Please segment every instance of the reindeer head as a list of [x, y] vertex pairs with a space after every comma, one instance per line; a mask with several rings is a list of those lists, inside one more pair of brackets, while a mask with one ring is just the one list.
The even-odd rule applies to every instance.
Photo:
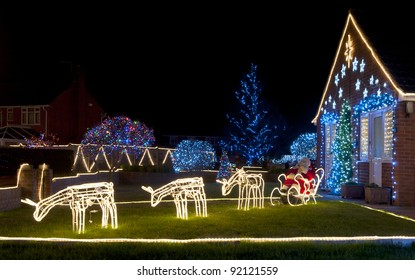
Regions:
[[152, 187], [148, 186], [149, 187], [143, 186], [142, 185], [142, 189], [145, 191], [150, 193], [151, 195], [151, 204], [153, 207], [157, 205], [161, 200], [160, 195], [155, 194], [155, 192]]
[[36, 208], [33, 214], [33, 216], [36, 221], [40, 221], [45, 217], [48, 212], [48, 210], [46, 211], [42, 211], [42, 205], [41, 205], [38, 203], [36, 203], [28, 198], [27, 197], [24, 201], [22, 198], [21, 202], [35, 207]]
[[242, 183], [246, 173], [245, 172], [243, 169], [236, 169], [236, 172], [228, 179], [217, 180], [215, 181], [221, 184], [222, 184], [222, 195], [225, 196], [229, 194], [232, 190], [234, 186], [239, 185], [240, 187]]
[[222, 189], [222, 195], [224, 196], [228, 195], [230, 191], [229, 188], [228, 180], [224, 178], [221, 180], [217, 179], [216, 182], [221, 184], [222, 186], [221, 191]]

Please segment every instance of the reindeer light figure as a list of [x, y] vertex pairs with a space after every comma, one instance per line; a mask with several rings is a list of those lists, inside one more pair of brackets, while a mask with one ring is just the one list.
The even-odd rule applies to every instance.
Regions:
[[176, 214], [177, 218], [188, 219], [187, 202], [189, 198], [194, 200], [195, 206], [196, 216], [200, 216], [207, 217], [207, 210], [206, 195], [205, 195], [203, 179], [202, 177], [195, 177], [193, 178], [188, 178], [178, 179], [167, 184], [155, 190], [150, 187], [142, 186], [142, 189], [150, 193], [151, 195], [151, 206], [154, 207], [158, 205], [164, 197], [168, 196], [172, 196], [176, 207]]
[[65, 205], [69, 206], [72, 212], [72, 218], [73, 230], [79, 233], [84, 233], [85, 227], [85, 215], [86, 209], [94, 204], [99, 204], [102, 211], [102, 227], [107, 227], [109, 218], [111, 218], [111, 224], [112, 228], [118, 228], [117, 213], [117, 208], [114, 199], [114, 191], [112, 182], [96, 182], [94, 183], [88, 183], [70, 186], [48, 197], [43, 199], [36, 203], [29, 199], [21, 200], [22, 202], [36, 207], [33, 216], [36, 221], [41, 221], [49, 212], [52, 208], [58, 205]]
[[249, 210], [250, 204], [251, 199], [253, 207], [264, 208], [264, 181], [260, 173], [246, 173], [243, 169], [236, 169], [236, 171], [228, 180], [224, 179], [220, 180], [215, 180], [222, 185], [222, 195], [225, 196], [229, 195], [232, 190], [235, 186], [238, 186], [238, 209]]

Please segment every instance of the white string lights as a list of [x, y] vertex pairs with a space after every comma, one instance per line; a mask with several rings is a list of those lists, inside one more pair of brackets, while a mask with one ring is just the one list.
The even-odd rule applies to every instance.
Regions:
[[52, 208], [58, 205], [68, 205], [72, 211], [72, 218], [73, 230], [79, 233], [84, 233], [85, 227], [85, 213], [87, 208], [98, 203], [102, 211], [102, 227], [107, 227], [109, 218], [111, 219], [111, 224], [112, 228], [117, 228], [118, 226], [116, 205], [114, 199], [114, 191], [112, 182], [97, 182], [93, 183], [88, 183], [70, 186], [48, 197], [41, 200], [37, 203], [27, 198], [20, 201], [36, 208], [33, 214], [34, 219], [39, 222], [47, 215]]
[[151, 195], [151, 206], [154, 207], [158, 205], [164, 197], [168, 196], [172, 196], [176, 207], [176, 217], [184, 219], [188, 219], [187, 200], [189, 198], [194, 200], [196, 211], [196, 216], [200, 216], [207, 217], [207, 208], [206, 195], [204, 189], [203, 177], [194, 177], [192, 178], [188, 178], [178, 179], [167, 184], [155, 190], [150, 187], [142, 186], [142, 189], [150, 193]]
[[252, 200], [252, 207], [264, 208], [264, 181], [261, 173], [246, 173], [243, 168], [241, 169], [236, 169], [236, 171], [229, 179], [215, 180], [222, 185], [222, 195], [225, 196], [229, 194], [236, 185], [239, 189], [238, 198], [238, 209], [249, 210], [250, 204], [250, 200]]

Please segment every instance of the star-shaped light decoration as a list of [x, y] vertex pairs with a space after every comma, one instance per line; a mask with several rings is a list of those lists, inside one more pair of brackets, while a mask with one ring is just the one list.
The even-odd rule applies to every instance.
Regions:
[[361, 85], [360, 79], [357, 79], [356, 84], [355, 82], [355, 87], [356, 91], [360, 90], [360, 83]]
[[346, 45], [346, 49], [344, 54], [345, 56], [345, 60], [346, 60], [348, 64], [348, 68], [350, 68], [350, 62], [352, 61], [353, 57], [353, 49], [354, 51], [353, 45], [350, 34], [348, 36], [348, 40], [345, 45]]
[[342, 98], [343, 91], [342, 88], [339, 88], [338, 95], [339, 93], [338, 97], [341, 98]]
[[346, 74], [345, 70], [346, 72], [346, 66], [344, 64], [342, 65], [341, 74], [342, 79]]
[[366, 87], [363, 92], [363, 98], [366, 98], [368, 94], [368, 91]]
[[363, 58], [360, 64], [360, 72], [364, 72], [365, 68], [365, 63]]
[[352, 68], [353, 72], [357, 71], [358, 65], [358, 61], [356, 57], [355, 57], [353, 61], [353, 65]]
[[336, 74], [335, 77], [335, 81], [334, 81], [336, 86], [338, 86], [339, 80], [339, 74]]

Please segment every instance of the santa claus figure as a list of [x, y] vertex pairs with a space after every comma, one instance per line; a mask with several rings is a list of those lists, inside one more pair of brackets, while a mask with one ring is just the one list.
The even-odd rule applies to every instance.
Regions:
[[294, 179], [295, 175], [299, 173], [303, 176], [304, 180], [300, 178], [297, 177], [297, 180], [300, 185], [299, 187], [300, 189], [300, 193], [304, 193], [306, 187], [310, 186], [310, 188], [313, 188], [312, 184], [305, 184], [305, 180], [307, 180], [307, 183], [315, 177], [315, 170], [311, 163], [310, 159], [306, 157], [304, 157], [293, 167], [289, 169], [289, 170], [286, 174], [286, 178], [283, 185], [282, 190], [286, 190], [294, 184], [298, 184], [297, 183]]

